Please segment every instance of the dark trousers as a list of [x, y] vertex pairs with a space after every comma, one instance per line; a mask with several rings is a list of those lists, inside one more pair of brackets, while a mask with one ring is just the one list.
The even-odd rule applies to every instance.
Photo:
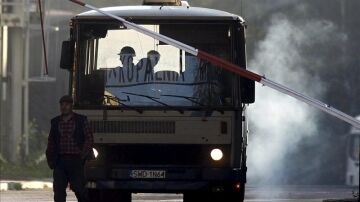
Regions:
[[77, 198], [78, 202], [88, 202], [87, 190], [85, 187], [85, 182], [86, 184], [84, 173], [84, 166], [80, 156], [76, 155], [60, 155], [57, 162], [55, 169], [54, 167], [53, 175], [54, 183], [53, 181], [54, 201], [57, 202], [66, 202], [66, 190], [68, 183], [70, 183], [70, 187], [74, 192]]

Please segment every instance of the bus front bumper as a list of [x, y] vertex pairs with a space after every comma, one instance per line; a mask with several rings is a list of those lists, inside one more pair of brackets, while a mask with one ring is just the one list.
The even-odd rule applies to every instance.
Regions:
[[[133, 192], [180, 192], [198, 190], [215, 190], [227, 189], [238, 183], [244, 184], [246, 181], [246, 172], [239, 169], [223, 168], [172, 168], [154, 169], [157, 170], [163, 170], [166, 172], [166, 176], [160, 179], [152, 178], [143, 179], [139, 178], [134, 179], [131, 174], [134, 168], [115, 168], [106, 170], [101, 168], [96, 168], [90, 169], [88, 168], [86, 173], [88, 182], [87, 187], [91, 189], [113, 189], [130, 190]], [[139, 168], [134, 169], [138, 170]]]

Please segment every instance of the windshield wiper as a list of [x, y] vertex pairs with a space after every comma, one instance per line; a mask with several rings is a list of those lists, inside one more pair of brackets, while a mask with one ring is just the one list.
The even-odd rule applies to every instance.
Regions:
[[[208, 108], [212, 109], [211, 108], [209, 105], [205, 105], [199, 102], [194, 100], [194, 99], [198, 99], [197, 98], [185, 96], [178, 95], [174, 95], [164, 94], [165, 95], [160, 95], [163, 96], [172, 97], [183, 98], [192, 102], [199, 105], [199, 106]], [[217, 111], [221, 113], [222, 114], [224, 114], [224, 111], [223, 110], [215, 109], [213, 110], [216, 111]]]
[[184, 112], [185, 111], [175, 108], [174, 107], [167, 104], [156, 99], [160, 99], [158, 98], [146, 95], [139, 94], [126, 92], [121, 92], [128, 95], [132, 95], [136, 96], [143, 97], [147, 98], [157, 103], [161, 104], [165, 106], [176, 110], [183, 114]]
[[158, 98], [146, 95], [139, 94], [126, 92], [121, 92], [128, 95], [132, 95], [136, 96], [143, 97], [147, 98], [153, 101], [168, 107], [170, 107], [169, 105], [160, 101], [159, 101], [155, 99], [160, 99]]
[[127, 100], [122, 100], [114, 96], [106, 95], [103, 96], [105, 97], [109, 100], [110, 100], [114, 101], [120, 105], [126, 107], [124, 108], [128, 108], [136, 111], [141, 114], [142, 112], [143, 114], [143, 111], [137, 108], [124, 104], [123, 101], [128, 101], [130, 100], [128, 96]]
[[197, 99], [197, 98], [185, 96], [177, 95], [163, 94], [165, 95], [160, 95], [163, 96], [170, 97], [183, 98], [192, 102], [193, 103], [197, 104], [204, 107], [205, 105], [197, 101], [194, 100]]

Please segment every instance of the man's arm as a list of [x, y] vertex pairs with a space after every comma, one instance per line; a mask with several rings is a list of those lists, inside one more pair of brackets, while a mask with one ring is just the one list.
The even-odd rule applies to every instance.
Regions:
[[93, 138], [93, 134], [90, 127], [88, 122], [86, 118], [84, 121], [84, 133], [85, 139], [81, 155], [82, 159], [86, 160], [87, 157], [92, 151], [93, 146], [94, 142]]
[[54, 152], [55, 146], [54, 135], [52, 131], [53, 130], [50, 130], [48, 138], [48, 142], [46, 150], [46, 154], [47, 162], [50, 168], [53, 169], [55, 165], [54, 153], [55, 151]]

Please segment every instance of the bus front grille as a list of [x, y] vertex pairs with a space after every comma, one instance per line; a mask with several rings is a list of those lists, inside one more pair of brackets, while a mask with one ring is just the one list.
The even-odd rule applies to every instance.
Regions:
[[[99, 149], [99, 153], [103, 153], [108, 165], [132, 165], [134, 166], [139, 165], [143, 166], [146, 165], [160, 165], [205, 166], [225, 167], [230, 165], [230, 145], [177, 145], [165, 144], [161, 145], [153, 144], [135, 144], [109, 145], [100, 145], [95, 146]], [[215, 148], [220, 148], [224, 154], [223, 160], [217, 162], [213, 161], [210, 156], [210, 151]]]
[[89, 121], [90, 126], [93, 132], [96, 133], [141, 133], [162, 134], [174, 134], [175, 132], [175, 122], [173, 121]]

